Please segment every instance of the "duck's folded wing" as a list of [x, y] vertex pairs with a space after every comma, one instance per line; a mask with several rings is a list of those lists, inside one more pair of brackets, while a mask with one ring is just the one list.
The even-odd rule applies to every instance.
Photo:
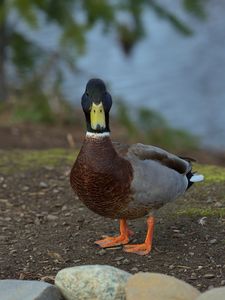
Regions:
[[143, 145], [145, 144], [137, 143], [139, 144], [134, 144], [130, 147], [128, 151], [130, 155], [134, 155], [140, 159], [141, 160], [150, 160], [159, 162], [160, 164], [165, 166], [176, 171], [181, 174], [187, 174], [191, 169], [191, 165], [190, 161], [188, 161], [168, 152], [160, 148], [148, 145]]
[[186, 191], [188, 184], [188, 180], [186, 175], [191, 169], [191, 163], [162, 149], [152, 146], [140, 144], [134, 144], [129, 149], [126, 156], [133, 168], [133, 179], [131, 185], [132, 194], [134, 199], [132, 203], [133, 206], [153, 208], [158, 208], [166, 203], [172, 201], [181, 195]]

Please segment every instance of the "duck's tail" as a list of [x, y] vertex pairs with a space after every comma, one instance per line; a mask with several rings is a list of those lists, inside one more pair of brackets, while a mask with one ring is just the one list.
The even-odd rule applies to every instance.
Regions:
[[192, 185], [192, 184], [196, 182], [200, 182], [204, 180], [204, 176], [200, 174], [195, 173], [197, 172], [192, 172], [191, 169], [186, 175], [186, 176], [188, 180], [188, 184], [187, 189], [189, 189]]

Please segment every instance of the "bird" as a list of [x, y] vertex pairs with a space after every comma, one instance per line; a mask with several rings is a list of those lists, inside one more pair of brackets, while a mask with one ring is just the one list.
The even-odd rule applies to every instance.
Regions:
[[[85, 117], [87, 129], [81, 149], [72, 167], [70, 174], [70, 183], [72, 188], [82, 202], [91, 210], [95, 213], [108, 218], [115, 219], [119, 219], [120, 229], [120, 234], [114, 237], [108, 236], [94, 242], [102, 248], [107, 248], [122, 245], [125, 252], [146, 255], [151, 251], [152, 247], [153, 233], [155, 221], [155, 212], [164, 205], [175, 200], [177, 198], [182, 195], [191, 187], [194, 182], [199, 182], [205, 179], [203, 175], [192, 172], [192, 159], [179, 157], [155, 146], [138, 143], [130, 145], [121, 144], [112, 142], [110, 137], [109, 114], [112, 104], [112, 98], [103, 80], [97, 78], [93, 78], [88, 81], [83, 95], [81, 99], [81, 104]], [[147, 230], [146, 237], [143, 243], [139, 244], [129, 244], [130, 239], [134, 234], [128, 227], [127, 220], [138, 219], [147, 215]]]

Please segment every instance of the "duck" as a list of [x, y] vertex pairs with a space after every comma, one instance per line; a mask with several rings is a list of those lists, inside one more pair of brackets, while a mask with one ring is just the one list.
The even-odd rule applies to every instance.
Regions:
[[[80, 200], [93, 212], [104, 217], [119, 220], [120, 230], [120, 234], [116, 236], [108, 236], [94, 242], [102, 248], [107, 248], [122, 245], [125, 252], [141, 255], [146, 255], [152, 250], [153, 233], [155, 221], [155, 212], [166, 204], [173, 201], [184, 194], [194, 183], [200, 182], [204, 179], [203, 175], [192, 172], [192, 159], [177, 156], [155, 146], [138, 143], [130, 145], [121, 144], [112, 142], [110, 136], [109, 117], [109, 113], [112, 106], [112, 98], [103, 80], [97, 78], [93, 78], [88, 81], [83, 95], [81, 99], [81, 104], [85, 117], [87, 129], [81, 149], [72, 167], [70, 174], [70, 183], [72, 188]], [[127, 220], [132, 220], [147, 216], [147, 230], [146, 237], [143, 243], [137, 244], [129, 244], [130, 239], [134, 234], [128, 227]]]

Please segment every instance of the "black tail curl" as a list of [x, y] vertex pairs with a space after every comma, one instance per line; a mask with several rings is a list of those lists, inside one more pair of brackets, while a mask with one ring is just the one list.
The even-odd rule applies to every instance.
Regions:
[[193, 171], [191, 169], [186, 175], [186, 176], [188, 180], [188, 185], [186, 190], [188, 190], [193, 184], [194, 183], [189, 180], [193, 177], [191, 176], [194, 176], [195, 172], [191, 172]]

